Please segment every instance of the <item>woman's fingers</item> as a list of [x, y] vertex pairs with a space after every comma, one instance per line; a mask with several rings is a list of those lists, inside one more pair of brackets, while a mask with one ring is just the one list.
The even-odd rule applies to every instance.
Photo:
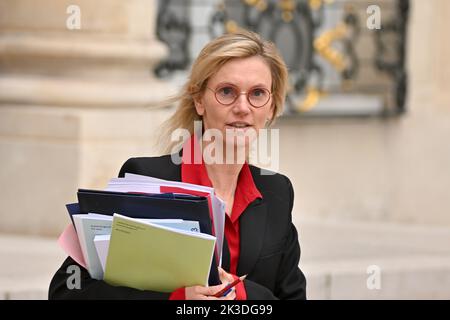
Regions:
[[230, 283], [234, 280], [233, 276], [229, 273], [228, 273], [223, 269], [220, 267], [218, 267], [219, 275], [220, 279], [222, 283], [226, 282]]
[[222, 283], [222, 284], [214, 286], [206, 287], [201, 287], [202, 293], [208, 296], [212, 296], [224, 288], [228, 284], [226, 283]]
[[227, 277], [228, 279], [226, 271], [220, 267], [218, 267], [219, 275], [220, 279], [222, 283], [227, 281]]
[[188, 300], [213, 299], [218, 299], [215, 297], [213, 297], [213, 295], [223, 289], [226, 285], [227, 284], [222, 284], [220, 285], [208, 287], [200, 286], [194, 286], [185, 288], [185, 293], [187, 301]]
[[218, 300], [216, 299], [223, 300], [235, 300], [236, 294], [235, 288], [232, 288], [230, 292], [226, 296], [220, 297], [214, 297], [214, 293], [215, 294], [226, 287], [227, 283], [222, 283], [224, 284], [209, 287], [199, 286], [185, 287], [185, 295], [187, 300]]

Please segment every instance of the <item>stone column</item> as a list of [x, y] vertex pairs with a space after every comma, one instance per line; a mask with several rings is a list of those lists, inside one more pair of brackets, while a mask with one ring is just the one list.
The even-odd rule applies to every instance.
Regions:
[[409, 35], [409, 46], [408, 50], [410, 67], [414, 72], [411, 73], [411, 85], [414, 95], [410, 96], [412, 100], [422, 99], [431, 103], [427, 104], [418, 105], [418, 107], [424, 109], [437, 108], [446, 112], [450, 101], [450, 65], [448, 62], [450, 51], [450, 46], [447, 33], [450, 27], [450, 2], [445, 0], [433, 0], [428, 3], [418, 0], [411, 0], [412, 12]]
[[72, 0], [0, 0], [0, 153], [2, 161], [0, 176], [2, 191], [0, 195], [0, 232], [51, 235], [57, 235], [69, 221], [63, 205], [76, 201], [76, 188], [103, 188], [110, 177], [116, 176], [122, 163], [130, 156], [154, 154], [153, 144], [158, 124], [167, 116], [167, 110], [156, 110], [150, 105], [173, 93], [170, 87], [153, 76], [152, 69], [167, 53], [167, 49], [155, 37], [156, 0]]

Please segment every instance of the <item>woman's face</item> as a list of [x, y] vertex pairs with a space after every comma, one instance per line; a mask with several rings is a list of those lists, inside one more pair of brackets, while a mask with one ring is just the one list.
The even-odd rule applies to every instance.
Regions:
[[[266, 121], [272, 118], [273, 114], [273, 107], [271, 91], [272, 85], [272, 78], [270, 68], [261, 57], [257, 56], [245, 58], [239, 58], [231, 60], [222, 66], [208, 81], [207, 87], [200, 98], [195, 101], [195, 105], [197, 112], [203, 119], [203, 124], [204, 130], [213, 129], [218, 129], [222, 133], [223, 137], [227, 138], [227, 132], [238, 136], [246, 134], [250, 130], [256, 132], [265, 126]], [[268, 100], [266, 104], [258, 108], [253, 107], [247, 99], [248, 93], [253, 101], [258, 101], [262, 95], [269, 93]], [[233, 100], [228, 97], [233, 96], [233, 92], [238, 92], [237, 98], [233, 103], [226, 105], [220, 104], [216, 98], [215, 90], [217, 92], [217, 96], [228, 101]], [[227, 144], [234, 143], [235, 139], [230, 140], [226, 139]], [[249, 145], [246, 138], [246, 144]]]

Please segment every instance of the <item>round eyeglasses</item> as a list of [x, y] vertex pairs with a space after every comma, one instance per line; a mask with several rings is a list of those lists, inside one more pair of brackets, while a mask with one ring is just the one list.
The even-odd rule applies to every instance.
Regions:
[[213, 92], [217, 101], [223, 105], [228, 106], [234, 103], [241, 94], [246, 94], [247, 100], [251, 106], [255, 108], [259, 108], [264, 106], [268, 103], [270, 99], [271, 93], [268, 89], [259, 87], [252, 88], [246, 92], [244, 91], [240, 92], [237, 87], [228, 84], [221, 86], [214, 90], [208, 87], [207, 88]]

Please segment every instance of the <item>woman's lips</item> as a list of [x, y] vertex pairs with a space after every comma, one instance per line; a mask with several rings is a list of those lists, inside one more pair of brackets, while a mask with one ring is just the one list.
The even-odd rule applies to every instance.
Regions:
[[227, 124], [226, 127], [227, 130], [238, 131], [246, 131], [251, 128], [253, 127], [249, 125], [239, 125]]
[[225, 131], [232, 135], [239, 135], [239, 136], [243, 135], [248, 136], [246, 135], [251, 135], [251, 136], [256, 132], [253, 126], [249, 124], [244, 125], [240, 125], [226, 124], [225, 129]]
[[249, 123], [245, 122], [240, 122], [238, 121], [236, 122], [227, 123], [226, 126], [229, 127], [238, 129], [242, 129], [247, 128], [252, 126]]

